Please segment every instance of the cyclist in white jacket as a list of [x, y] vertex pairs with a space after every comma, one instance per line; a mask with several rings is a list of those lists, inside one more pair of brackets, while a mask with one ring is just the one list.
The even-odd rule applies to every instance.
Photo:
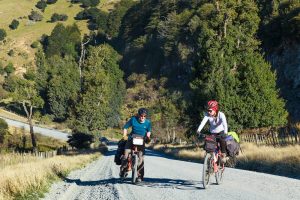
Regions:
[[228, 131], [228, 127], [226, 118], [224, 113], [219, 111], [218, 102], [214, 100], [212, 100], [208, 102], [207, 107], [207, 111], [197, 130], [198, 135], [200, 135], [203, 128], [207, 122], [208, 121], [209, 121], [210, 127], [210, 133], [216, 135], [217, 141], [218, 142], [219, 142], [221, 146], [221, 150], [223, 157], [222, 161], [225, 162], [229, 159], [226, 156], [226, 143], [225, 138]]

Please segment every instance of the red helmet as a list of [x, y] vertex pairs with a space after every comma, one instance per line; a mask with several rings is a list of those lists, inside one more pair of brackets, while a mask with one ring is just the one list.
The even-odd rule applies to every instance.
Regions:
[[218, 102], [214, 100], [210, 100], [207, 104], [208, 109], [211, 109], [215, 111], [216, 113], [218, 110]]

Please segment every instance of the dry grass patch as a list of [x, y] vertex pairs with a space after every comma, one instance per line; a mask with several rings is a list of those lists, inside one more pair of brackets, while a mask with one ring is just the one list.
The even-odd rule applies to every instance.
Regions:
[[13, 165], [8, 166], [0, 170], [0, 200], [6, 200], [13, 199], [16, 197], [25, 197], [29, 191], [38, 191], [44, 189], [48, 185], [50, 181], [56, 179], [60, 176], [65, 175], [71, 170], [82, 167], [86, 164], [94, 159], [99, 156], [99, 152], [94, 154], [88, 154], [72, 156], [57, 156], [52, 158], [41, 160], [34, 160], [30, 162]]
[[243, 154], [240, 155], [238, 159], [239, 160], [238, 167], [244, 169], [281, 175], [298, 178], [300, 178], [300, 146], [298, 145], [292, 146], [292, 145], [284, 147], [259, 146], [250, 143], [246, 143], [242, 145]]
[[23, 156], [19, 154], [14, 154], [7, 153], [3, 154], [0, 154], [0, 169], [4, 169], [6, 167], [11, 165], [15, 165], [20, 163], [25, 164], [23, 163], [34, 162], [40, 160], [40, 158], [33, 156], [32, 156], [29, 154], [25, 156]]
[[[300, 145], [282, 147], [262, 146], [258, 146], [254, 144], [248, 143], [244, 143], [240, 145], [243, 151], [237, 158], [238, 162], [236, 168], [268, 173], [273, 174], [286, 176], [296, 178], [300, 178]], [[179, 159], [196, 161], [203, 162], [205, 152], [202, 148], [193, 146], [174, 145], [166, 144], [168, 145], [159, 144], [150, 147], [151, 149], [159, 151], [172, 156]]]

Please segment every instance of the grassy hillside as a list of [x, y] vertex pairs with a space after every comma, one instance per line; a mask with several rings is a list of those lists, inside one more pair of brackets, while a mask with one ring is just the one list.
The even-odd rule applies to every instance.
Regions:
[[[39, 0], [0, 0], [0, 28], [4, 28], [6, 30], [7, 34], [6, 42], [0, 46], [0, 60], [5, 65], [12, 61], [17, 71], [15, 73], [21, 73], [34, 64], [34, 55], [36, 50], [31, 48], [30, 45], [44, 34], [50, 34], [56, 23], [51, 23], [49, 22], [53, 13], [64, 14], [68, 15], [68, 20], [62, 23], [67, 24], [65, 25], [76, 23], [79, 27], [82, 33], [82, 35], [89, 32], [86, 21], [76, 21], [74, 18], [81, 9], [80, 4], [71, 4], [69, 0], [59, 0], [55, 3], [47, 6], [43, 14], [43, 20], [40, 22], [33, 22], [28, 19], [28, 16], [32, 10], [38, 10], [35, 6]], [[102, 0], [99, 6], [102, 10], [108, 11], [113, 8], [114, 4], [117, 0]], [[17, 19], [20, 23], [19, 27], [15, 30], [10, 30], [9, 25], [13, 19]], [[8, 53], [10, 50], [14, 50], [14, 55], [9, 57]]]

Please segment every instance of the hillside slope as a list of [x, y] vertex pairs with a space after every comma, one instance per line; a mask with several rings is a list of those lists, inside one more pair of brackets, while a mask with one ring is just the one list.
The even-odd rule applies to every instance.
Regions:
[[[49, 22], [53, 13], [64, 14], [68, 15], [68, 20], [60, 23], [67, 25], [75, 23], [78, 25], [81, 31], [82, 35], [89, 32], [87, 25], [86, 20], [76, 21], [74, 18], [79, 11], [84, 9], [78, 4], [72, 4], [67, 0], [59, 0], [54, 4], [48, 5], [43, 14], [43, 20], [39, 22], [29, 21], [28, 16], [32, 10], [40, 11], [35, 6], [39, 0], [26, 0], [22, 1], [18, 0], [0, 0], [0, 28], [4, 28], [8, 34], [2, 45], [0, 42], [0, 60], [4, 66], [10, 62], [13, 63], [16, 69], [16, 73], [21, 73], [34, 64], [34, 55], [36, 50], [30, 47], [32, 43], [40, 38], [44, 33], [49, 35], [54, 27], [58, 22], [53, 23]], [[106, 11], [110, 10], [118, 0], [102, 0], [98, 7]], [[9, 25], [13, 19], [17, 19], [20, 23], [19, 27], [15, 30], [10, 30]], [[9, 57], [8, 52], [13, 49], [14, 55]]]

